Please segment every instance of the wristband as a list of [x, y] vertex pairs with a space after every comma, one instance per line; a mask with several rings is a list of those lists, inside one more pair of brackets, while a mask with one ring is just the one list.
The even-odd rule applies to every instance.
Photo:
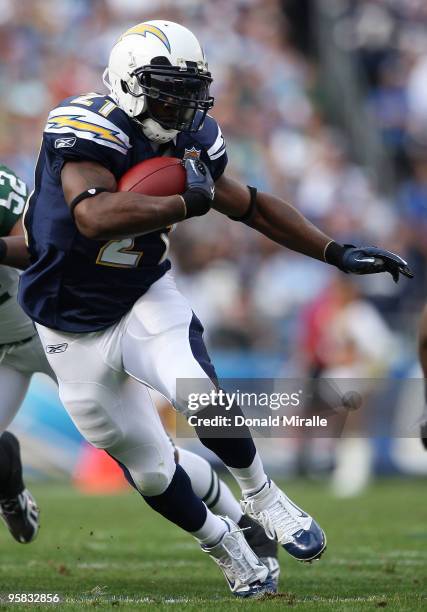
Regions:
[[0, 264], [6, 258], [7, 252], [7, 245], [6, 241], [2, 238], [0, 238]]
[[349, 245], [344, 246], [332, 240], [326, 245], [324, 252], [324, 261], [341, 269], [342, 269], [343, 261], [343, 256]]
[[243, 215], [238, 217], [229, 215], [230, 219], [235, 221], [246, 222], [246, 223], [250, 221], [256, 212], [257, 188], [247, 185], [250, 193], [250, 202], [247, 210]]
[[196, 216], [201, 216], [205, 214], [210, 210], [212, 202], [209, 198], [204, 191], [196, 189], [189, 189], [182, 194], [186, 209], [186, 214], [185, 219], [187, 219]]
[[74, 218], [74, 209], [82, 200], [93, 197], [101, 193], [110, 191], [109, 189], [102, 187], [92, 187], [94, 188], [89, 188], [77, 196], [71, 201], [69, 205], [70, 211]]

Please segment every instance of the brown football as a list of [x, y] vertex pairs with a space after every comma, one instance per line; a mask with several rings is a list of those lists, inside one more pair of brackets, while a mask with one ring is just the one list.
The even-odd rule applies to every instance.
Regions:
[[186, 173], [181, 159], [170, 157], [156, 157], [141, 162], [129, 169], [121, 178], [118, 184], [118, 191], [131, 191], [145, 195], [160, 196], [166, 196], [178, 194], [182, 194], [185, 190], [186, 182]]

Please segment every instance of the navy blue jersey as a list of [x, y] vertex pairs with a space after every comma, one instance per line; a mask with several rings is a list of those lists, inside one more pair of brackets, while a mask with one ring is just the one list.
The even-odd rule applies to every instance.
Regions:
[[[118, 180], [129, 168], [142, 161], [160, 155], [152, 143], [144, 136], [140, 127], [115, 105], [110, 97], [98, 94], [89, 94], [67, 99], [49, 113], [35, 174], [35, 189], [29, 200], [25, 218], [25, 222], [32, 264], [21, 277], [19, 301], [24, 310], [33, 320], [51, 328], [72, 332], [84, 332], [95, 331], [110, 326], [128, 312], [141, 295], [170, 268], [170, 262], [165, 258], [168, 244], [167, 229], [150, 233], [133, 239], [98, 241], [88, 239], [79, 233], [63, 194], [60, 175], [63, 165], [70, 160], [90, 160], [98, 162], [110, 170]], [[216, 181], [225, 169], [227, 158], [224, 141], [219, 126], [212, 117], [207, 116], [203, 128], [196, 133], [180, 133], [163, 154], [179, 157], [198, 156], [207, 164]]]

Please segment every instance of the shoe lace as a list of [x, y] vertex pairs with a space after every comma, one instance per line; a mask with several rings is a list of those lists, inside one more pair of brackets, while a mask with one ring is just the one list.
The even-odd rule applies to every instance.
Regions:
[[266, 509], [257, 512], [254, 507], [256, 500], [249, 499], [243, 501], [243, 511], [248, 513], [263, 526], [266, 534], [271, 539], [276, 539], [282, 543], [284, 539], [291, 540], [293, 535], [303, 528], [291, 510], [286, 507], [285, 501], [281, 496], [277, 496], [276, 500]]
[[[229, 576], [238, 575], [240, 581], [244, 583], [249, 583], [249, 581], [253, 575], [253, 569], [250, 563], [243, 554], [239, 542], [233, 537], [227, 537], [222, 544], [222, 547], [226, 554], [220, 557], [215, 559], [217, 563], [225, 572]], [[231, 531], [226, 536], [231, 536], [236, 533], [240, 533], [244, 530], [239, 528]]]

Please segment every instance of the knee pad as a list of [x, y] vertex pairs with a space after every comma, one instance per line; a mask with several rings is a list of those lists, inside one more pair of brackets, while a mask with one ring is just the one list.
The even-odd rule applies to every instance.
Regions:
[[[120, 402], [115, 405], [115, 399], [110, 389], [94, 383], [66, 383], [65, 388], [60, 389], [60, 398], [76, 426], [83, 436], [94, 446], [101, 449], [107, 450], [118, 445], [123, 440], [123, 432], [119, 422], [121, 413]], [[112, 417], [117, 414], [117, 418]]]
[[170, 474], [163, 470], [155, 472], [144, 471], [142, 474], [136, 474], [131, 470], [129, 470], [135, 484], [142, 495], [147, 496], [154, 496], [162, 494], [168, 487], [173, 477], [173, 473]]
[[114, 456], [127, 467], [134, 483], [140, 492], [144, 495], [150, 496], [159, 495], [165, 491], [169, 485], [173, 477], [176, 467], [172, 448], [160, 448], [155, 445], [146, 444], [123, 452], [115, 452]]

